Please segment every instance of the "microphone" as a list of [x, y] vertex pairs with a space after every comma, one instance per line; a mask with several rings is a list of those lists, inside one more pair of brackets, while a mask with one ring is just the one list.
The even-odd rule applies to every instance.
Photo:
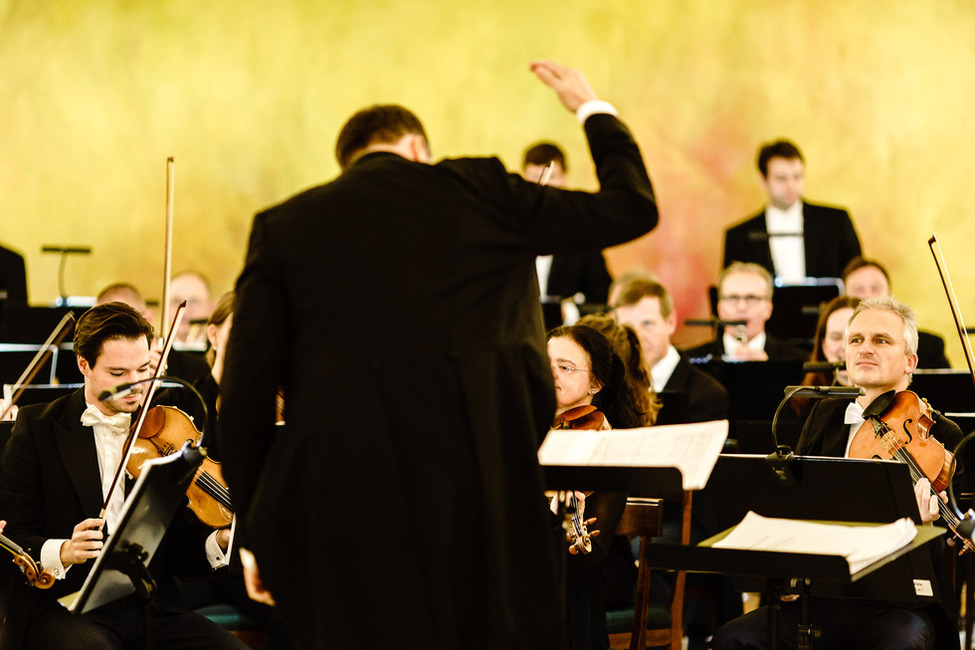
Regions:
[[46, 245], [41, 248], [42, 253], [80, 254], [91, 254], [91, 247], [65, 247]]
[[169, 382], [174, 386], [181, 386], [193, 389], [191, 385], [185, 381], [179, 378], [170, 376], [162, 376], [148, 378], [132, 382], [123, 383], [102, 391], [97, 397], [98, 401], [103, 401], [113, 397], [124, 397], [131, 393], [133, 389], [139, 386], [157, 381], [163, 384]]
[[826, 361], [810, 361], [804, 363], [802, 368], [805, 373], [820, 373], [827, 374], [837, 370], [846, 370], [846, 365], [845, 361], [832, 362]]
[[204, 421], [198, 427], [202, 433], [206, 433], [205, 428], [208, 421], [208, 408], [206, 403], [199, 391], [190, 383], [180, 378], [173, 376], [160, 376], [158, 377], [152, 377], [132, 382], [123, 383], [103, 391], [96, 396], [99, 401], [103, 401], [113, 397], [123, 397], [127, 395], [135, 388], [141, 385], [156, 382], [161, 382], [164, 387], [168, 384], [189, 389], [196, 397], [202, 408], [203, 418]]
[[710, 318], [708, 319], [688, 319], [684, 321], [684, 326], [706, 326], [716, 328], [731, 326], [736, 327], [747, 326], [748, 320], [724, 320], [717, 318]]
[[777, 435], [777, 425], [780, 414], [783, 408], [794, 396], [799, 395], [811, 398], [840, 397], [854, 398], [865, 393], [864, 389], [859, 387], [835, 386], [787, 386], [784, 390], [785, 396], [778, 406], [773, 417], [771, 430], [776, 451], [766, 457], [766, 461], [779, 482], [786, 486], [795, 485], [796, 479], [792, 466], [795, 456], [789, 445], [779, 445]]
[[864, 394], [864, 389], [856, 386], [786, 386], [783, 392], [787, 395], [786, 401], [790, 398], [797, 395], [801, 397], [842, 397], [855, 398]]

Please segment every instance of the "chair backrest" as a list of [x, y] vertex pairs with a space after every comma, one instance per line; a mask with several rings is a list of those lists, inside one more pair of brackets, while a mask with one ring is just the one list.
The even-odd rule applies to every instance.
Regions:
[[[647, 630], [650, 598], [650, 569], [648, 557], [648, 548], [652, 538], [662, 535], [663, 517], [663, 499], [629, 497], [615, 534], [639, 537], [639, 550], [637, 584], [632, 630], [629, 636], [629, 650], [644, 650], [648, 646], [668, 645], [672, 650], [678, 650], [682, 647], [683, 625], [682, 615], [686, 572], [677, 571], [670, 606], [670, 628]], [[688, 544], [690, 537], [690, 520], [691, 492], [685, 492], [683, 497], [682, 512], [681, 543]], [[615, 646], [621, 640], [611, 637], [611, 645]]]

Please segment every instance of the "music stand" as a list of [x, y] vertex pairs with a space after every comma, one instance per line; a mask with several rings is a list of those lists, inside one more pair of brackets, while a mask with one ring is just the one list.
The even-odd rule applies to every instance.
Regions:
[[[890, 461], [869, 461], [833, 458], [799, 457], [794, 460], [795, 485], [787, 486], [776, 479], [763, 456], [721, 455], [705, 489], [714, 506], [714, 512], [721, 527], [737, 524], [748, 510], [770, 517], [839, 522], [888, 523], [907, 515], [918, 525], [920, 521], [908, 466]], [[696, 545], [650, 545], [649, 559], [653, 567], [732, 575], [744, 591], [765, 590], [771, 594], [770, 630], [775, 630], [775, 607], [783, 586], [797, 580], [801, 596], [814, 595], [870, 598], [929, 604], [936, 601], [936, 576], [930, 554], [910, 552], [944, 534], [944, 529], [919, 525], [917, 537], [910, 544], [851, 575], [845, 558], [838, 556], [714, 548], [710, 546], [728, 531]], [[857, 498], [850, 498], [851, 486], [856, 486]], [[778, 638], [773, 635], [769, 640], [774, 648]]]
[[812, 348], [816, 327], [822, 306], [834, 298], [842, 294], [842, 281], [837, 278], [808, 278], [802, 283], [786, 283], [776, 279], [774, 284], [772, 300], [774, 307], [773, 313], [764, 325], [767, 333], [808, 349]]
[[147, 568], [171, 521], [184, 502], [186, 491], [203, 459], [200, 450], [187, 444], [179, 453], [145, 462], [138, 480], [125, 501], [117, 529], [109, 538], [103, 550], [96, 560], [81, 589], [66, 607], [73, 613], [83, 614], [136, 592], [141, 601], [149, 602], [156, 584]]

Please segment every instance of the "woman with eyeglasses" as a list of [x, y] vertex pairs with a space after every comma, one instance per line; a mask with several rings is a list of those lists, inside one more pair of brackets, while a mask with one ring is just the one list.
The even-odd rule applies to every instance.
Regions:
[[[627, 367], [607, 337], [592, 327], [579, 324], [554, 328], [548, 335], [548, 349], [555, 386], [557, 407], [553, 429], [591, 429], [596, 431], [616, 428], [630, 428], [650, 425], [652, 417], [649, 401], [649, 379], [642, 392], [643, 401], [638, 403], [637, 392], [626, 385]], [[625, 506], [626, 493], [594, 492], [584, 498], [585, 518], [596, 518], [593, 527], [603, 532], [598, 536], [593, 536], [591, 553], [570, 555], [567, 564], [567, 611], [569, 647], [574, 650], [609, 648], [600, 575], [607, 558], [613, 536]], [[618, 338], [613, 333], [614, 327], [607, 323], [598, 322], [599, 327], [607, 327], [612, 337], [627, 342], [626, 348], [640, 360], [642, 355], [636, 335], [628, 336], [624, 330]]]

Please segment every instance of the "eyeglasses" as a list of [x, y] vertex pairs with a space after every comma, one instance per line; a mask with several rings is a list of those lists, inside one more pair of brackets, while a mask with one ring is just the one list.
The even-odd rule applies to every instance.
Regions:
[[556, 373], [563, 376], [570, 376], [576, 372], [580, 372], [587, 373], [592, 371], [573, 367], [563, 364], [557, 364], [552, 366], [552, 370]]
[[743, 301], [749, 306], [753, 306], [770, 299], [769, 297], [750, 294], [745, 295], [731, 294], [719, 296], [719, 300], [726, 303], [733, 304]]

